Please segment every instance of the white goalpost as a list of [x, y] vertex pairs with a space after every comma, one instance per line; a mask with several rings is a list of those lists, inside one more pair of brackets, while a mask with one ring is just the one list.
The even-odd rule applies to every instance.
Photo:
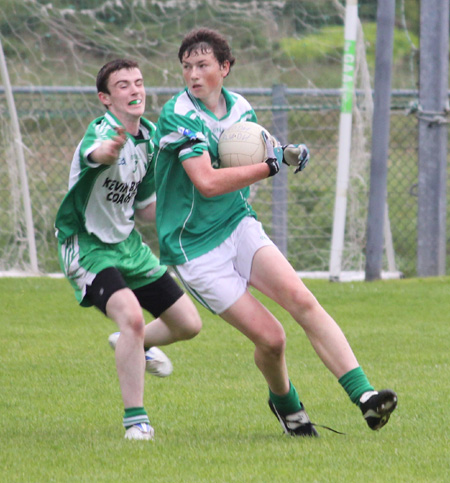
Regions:
[[37, 274], [39, 271], [38, 267], [37, 254], [31, 205], [31, 200], [29, 190], [26, 166], [22, 140], [18, 118], [11, 86], [2, 44], [0, 37], [0, 72], [5, 91], [5, 95], [10, 115], [14, 158], [17, 159], [21, 189], [23, 205], [25, 216], [26, 233], [31, 272]]
[[[358, 25], [359, 21], [358, 14], [358, 0], [346, 0], [344, 34], [344, 48], [342, 72], [341, 101], [341, 106], [339, 130], [337, 174], [336, 181], [336, 188], [329, 267], [329, 281], [337, 281], [348, 279], [364, 279], [363, 273], [353, 272], [349, 274], [343, 275], [342, 270], [342, 264], [344, 248], [349, 184], [352, 147], [352, 126], [354, 105], [356, 64]], [[388, 213], [388, 207], [386, 203], [384, 230], [385, 247], [388, 267], [388, 272], [384, 273], [384, 278], [398, 278], [399, 274], [396, 268], [392, 237]]]
[[335, 202], [330, 256], [329, 275], [331, 281], [338, 281], [341, 269], [347, 207], [347, 193], [349, 177], [351, 146], [352, 124], [352, 116], [356, 59], [356, 44], [358, 13], [358, 0], [347, 0], [346, 4], [343, 66], [340, 121], [339, 130], [339, 138], [338, 161]]

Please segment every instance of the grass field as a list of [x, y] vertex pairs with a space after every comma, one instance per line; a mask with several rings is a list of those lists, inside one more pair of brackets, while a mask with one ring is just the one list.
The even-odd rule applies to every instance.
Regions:
[[156, 431], [155, 442], [131, 442], [123, 440], [122, 407], [112, 353], [106, 338], [116, 327], [94, 309], [79, 309], [66, 280], [45, 278], [5, 279], [0, 280], [0, 482], [208, 482], [442, 482], [450, 479], [449, 402], [450, 278], [413, 279], [367, 283], [331, 284], [325, 281], [305, 281], [344, 330], [372, 383], [378, 388], [390, 387], [399, 393], [399, 406], [388, 425], [379, 432], [370, 431], [335, 379], [320, 362], [300, 329], [284, 312], [266, 300], [268, 307], [283, 321], [288, 337], [287, 357], [291, 375], [313, 421], [345, 432], [343, 436], [319, 429], [320, 439], [286, 438], [267, 407], [267, 387], [253, 363], [251, 343], [216, 317], [200, 308], [205, 328], [196, 339], [165, 348], [175, 367], [172, 377], [160, 380], [147, 374], [145, 403]]

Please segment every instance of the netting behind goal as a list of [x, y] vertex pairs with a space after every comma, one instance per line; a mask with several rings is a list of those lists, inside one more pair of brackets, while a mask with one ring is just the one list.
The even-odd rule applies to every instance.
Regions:
[[[254, 1], [138, 0], [56, 1], [49, 3], [32, 0], [17, 2], [7, 0], [0, 14], [1, 36], [20, 124], [32, 204], [39, 268], [44, 273], [59, 271], [53, 225], [56, 211], [67, 189], [68, 173], [73, 153], [89, 122], [103, 112], [95, 91], [95, 77], [102, 64], [117, 57], [133, 58], [139, 62], [148, 92], [146, 117], [155, 121], [164, 102], [184, 85], [177, 55], [181, 38], [191, 27], [202, 26], [218, 29], [229, 38], [237, 60], [225, 87], [242, 91], [257, 111], [259, 122], [271, 130], [277, 113], [283, 112], [287, 120], [287, 142], [305, 142], [310, 148], [312, 162], [305, 172], [298, 175], [289, 172], [286, 210], [287, 228], [287, 256], [298, 271], [328, 270], [335, 187], [343, 43], [343, 4], [336, 0], [308, 1]], [[370, 143], [371, 99], [369, 71], [365, 62], [365, 46], [362, 31], [358, 41], [357, 88], [360, 93], [355, 104], [352, 158], [346, 237], [342, 269], [347, 270], [363, 270]], [[0, 93], [0, 156], [8, 162], [0, 164], [0, 270], [26, 270], [30, 268], [23, 209], [10, 117], [3, 89]], [[268, 232], [273, 233], [274, 199], [271, 180], [265, 180], [253, 188], [252, 201]], [[154, 227], [140, 226], [154, 250], [158, 252]], [[282, 86], [285, 94], [283, 105], [274, 105], [273, 86]], [[376, 17], [376, 5], [372, 2], [363, 9], [369, 25]]]

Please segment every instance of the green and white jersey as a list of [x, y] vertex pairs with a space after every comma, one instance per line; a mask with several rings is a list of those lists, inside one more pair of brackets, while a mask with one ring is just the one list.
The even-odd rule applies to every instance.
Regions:
[[152, 139], [156, 128], [154, 124], [141, 117], [140, 134], [139, 139], [127, 133], [128, 138], [120, 154], [118, 161], [112, 165], [106, 165], [93, 162], [89, 156], [102, 142], [116, 135], [115, 128], [123, 124], [108, 110], [105, 115], [96, 119], [91, 123], [76, 150], [72, 161], [69, 182], [69, 189], [58, 211], [55, 224], [57, 237], [61, 243], [72, 235], [83, 233], [93, 234], [104, 243], [117, 243], [127, 239], [135, 226], [134, 217], [134, 208], [143, 208], [155, 199], [154, 170], [150, 168], [152, 162], [154, 147]]
[[250, 190], [248, 187], [237, 191], [210, 198], [203, 197], [193, 184], [182, 166], [182, 162], [189, 158], [201, 156], [204, 151], [208, 150], [213, 168], [220, 168], [220, 161], [218, 157], [218, 141], [222, 132], [233, 124], [242, 121], [256, 121], [256, 115], [248, 101], [240, 95], [222, 88], [222, 92], [226, 102], [227, 114], [220, 120], [186, 89], [175, 96], [165, 104], [158, 121], [155, 139], [155, 178], [157, 197], [157, 213], [156, 218], [161, 262], [170, 265], [182, 264], [208, 252], [227, 239], [242, 219], [246, 216], [257, 216], [247, 201]]

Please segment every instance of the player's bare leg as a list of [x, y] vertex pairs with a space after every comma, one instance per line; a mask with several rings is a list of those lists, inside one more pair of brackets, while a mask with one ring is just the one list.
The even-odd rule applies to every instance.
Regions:
[[289, 389], [289, 381], [284, 352], [286, 340], [284, 329], [277, 319], [267, 310], [265, 306], [252, 296], [249, 292], [245, 292], [244, 295], [227, 310], [219, 315], [226, 321], [245, 335], [255, 344], [255, 351], [254, 356], [256, 364], [264, 376], [270, 388], [274, 393], [285, 394]]
[[338, 378], [358, 366], [358, 362], [344, 334], [332, 317], [327, 313], [314, 296], [307, 288], [289, 263], [276, 247], [267, 246], [260, 249], [254, 256], [250, 284], [285, 308], [304, 330], [313, 347], [327, 368]]
[[[201, 319], [195, 306], [190, 298], [184, 293], [175, 303], [165, 311], [156, 319], [145, 326], [144, 333], [145, 365], [145, 370], [151, 374], [160, 377], [167, 377], [172, 373], [173, 369], [172, 363], [165, 353], [158, 346], [167, 345], [178, 341], [191, 339], [197, 335], [200, 331], [202, 326]], [[121, 337], [120, 332], [115, 332], [109, 336], [109, 342], [112, 348], [116, 351], [116, 346]]]
[[390, 390], [375, 391], [360, 366], [345, 336], [333, 318], [329, 315], [303, 283], [284, 256], [274, 246], [267, 246], [260, 249], [254, 256], [250, 283], [260, 291], [274, 300], [287, 310], [302, 327], [315, 350], [325, 365], [336, 377], [349, 396], [352, 402], [360, 408], [369, 427], [374, 430], [378, 430], [386, 424], [397, 405], [397, 397], [394, 391]]
[[112, 294], [106, 305], [106, 314], [118, 324], [120, 331], [120, 336], [116, 342], [115, 353], [117, 371], [125, 410], [123, 420], [123, 424], [125, 428], [125, 439], [136, 440], [151, 440], [154, 436], [154, 430], [151, 425], [143, 404], [144, 388], [145, 358], [143, 345], [144, 335], [144, 320], [141, 308], [133, 292], [127, 287]]
[[265, 378], [269, 387], [269, 406], [279, 421], [285, 433], [291, 436], [314, 437], [318, 435], [310, 420], [294, 386], [290, 383], [285, 358], [285, 349], [286, 339], [284, 329], [277, 319], [256, 299], [250, 294], [247, 290], [242, 297], [227, 310], [221, 314], [221, 317], [253, 341], [255, 345], [255, 362]]
[[143, 407], [145, 362], [144, 351], [144, 320], [141, 308], [131, 289], [125, 288], [114, 293], [108, 301], [106, 307], [107, 315], [117, 323], [120, 331], [120, 335], [115, 350], [116, 366], [124, 404], [125, 408], [130, 407]]
[[183, 340], [188, 340], [196, 336], [200, 331], [202, 327], [201, 319], [195, 306], [187, 294], [183, 294], [174, 304], [161, 314], [162, 315], [145, 326], [144, 345], [146, 349], [153, 346], [162, 346]]

